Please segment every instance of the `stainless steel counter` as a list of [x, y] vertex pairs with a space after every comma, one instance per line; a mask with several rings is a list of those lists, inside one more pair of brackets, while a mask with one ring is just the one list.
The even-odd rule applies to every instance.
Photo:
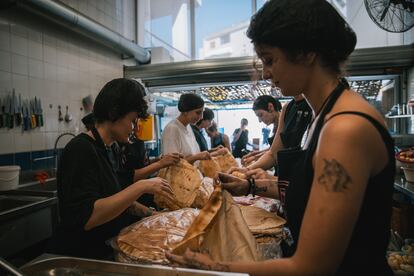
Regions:
[[397, 175], [397, 176], [395, 179], [394, 185], [394, 189], [402, 193], [409, 198], [412, 204], [414, 204], [414, 183], [406, 181], [404, 177], [402, 176]]
[[190, 275], [213, 276], [219, 275], [228, 276], [245, 276], [249, 274], [208, 271], [182, 268], [175, 268], [166, 266], [154, 265], [148, 265], [128, 264], [90, 259], [77, 258], [45, 254], [20, 268], [24, 275], [103, 275], [110, 276], [133, 275], [176, 276], [192, 276]]

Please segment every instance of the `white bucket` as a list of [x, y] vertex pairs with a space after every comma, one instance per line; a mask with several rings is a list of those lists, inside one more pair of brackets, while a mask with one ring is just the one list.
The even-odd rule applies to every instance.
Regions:
[[0, 191], [3, 191], [17, 189], [19, 181], [20, 166], [0, 166]]

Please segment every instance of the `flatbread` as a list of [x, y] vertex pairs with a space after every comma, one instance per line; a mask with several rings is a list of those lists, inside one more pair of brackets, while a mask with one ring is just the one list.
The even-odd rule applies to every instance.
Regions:
[[221, 170], [219, 165], [217, 161], [213, 159], [208, 159], [210, 160], [200, 160], [199, 164], [199, 168], [202, 173], [205, 177], [216, 178], [218, 177], [218, 174], [220, 171]]
[[197, 208], [202, 209], [207, 203], [214, 189], [213, 180], [214, 179], [206, 177], [202, 179], [202, 183], [198, 191], [197, 190], [197, 195], [192, 205], [193, 208]]
[[228, 150], [225, 154], [220, 156], [214, 157], [213, 158], [218, 164], [220, 168], [220, 171], [226, 173], [228, 172], [230, 168], [235, 167], [239, 167], [237, 161], [229, 151]]
[[197, 192], [201, 184], [202, 178], [198, 170], [184, 159], [182, 159], [176, 164], [163, 169], [159, 172], [158, 176], [167, 180], [170, 184], [174, 193], [174, 200], [169, 199], [157, 194], [154, 196], [154, 200], [157, 205], [162, 208], [167, 208], [170, 210], [177, 210], [183, 208], [190, 207], [193, 203], [197, 195]]
[[254, 206], [242, 206], [241, 204], [240, 208], [242, 212], [244, 218], [252, 234], [267, 234], [280, 233], [281, 229], [286, 222], [283, 218], [280, 217], [275, 214]]
[[144, 219], [123, 229], [116, 239], [116, 241], [120, 254], [119, 261], [127, 262], [150, 263], [165, 264], [169, 263], [165, 256], [165, 252], [169, 251], [177, 244], [182, 241], [188, 229], [199, 213], [199, 209], [186, 208], [170, 212], [164, 212]]

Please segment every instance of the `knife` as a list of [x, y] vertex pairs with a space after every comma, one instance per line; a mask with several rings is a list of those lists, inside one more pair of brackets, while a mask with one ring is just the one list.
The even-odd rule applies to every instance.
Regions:
[[15, 108], [16, 122], [16, 126], [20, 126], [22, 122], [22, 118], [21, 101], [21, 94], [19, 93], [18, 101], [16, 97], [15, 104]]
[[0, 97], [0, 128], [3, 128], [4, 126], [3, 118], [4, 110], [3, 101]]
[[9, 98], [9, 119], [8, 126], [9, 128], [13, 128], [14, 126], [14, 89], [12, 93], [12, 94]]
[[22, 111], [22, 127], [23, 131], [27, 131], [29, 128], [29, 121], [28, 110], [27, 101], [25, 100], [23, 100]]
[[29, 107], [30, 113], [30, 124], [32, 129], [36, 128], [36, 118], [34, 112], [34, 104], [33, 100], [30, 100], [30, 109]]

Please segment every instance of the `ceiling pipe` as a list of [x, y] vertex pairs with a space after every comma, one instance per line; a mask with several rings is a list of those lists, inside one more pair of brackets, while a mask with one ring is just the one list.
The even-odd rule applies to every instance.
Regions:
[[150, 51], [130, 41], [121, 35], [88, 18], [76, 11], [66, 7], [56, 2], [49, 0], [16, 0], [14, 4], [31, 12], [35, 12], [52, 20], [63, 27], [70, 29], [78, 33], [110, 47], [120, 53], [132, 56], [141, 64], [146, 64], [150, 62], [151, 58]]

